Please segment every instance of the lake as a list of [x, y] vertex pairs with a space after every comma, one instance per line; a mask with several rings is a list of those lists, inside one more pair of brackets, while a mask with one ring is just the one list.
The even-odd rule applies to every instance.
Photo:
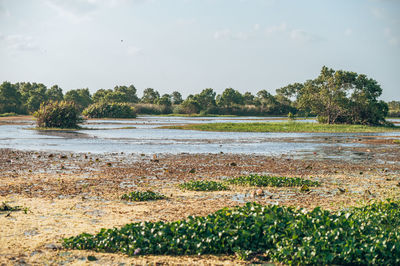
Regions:
[[[0, 148], [8, 148], [24, 150], [85, 152], [98, 153], [115, 153], [119, 152], [143, 154], [166, 153], [230, 153], [263, 154], [270, 156], [290, 155], [294, 157], [311, 158], [347, 158], [357, 160], [365, 160], [369, 158], [368, 154], [360, 152], [356, 149], [362, 147], [369, 148], [377, 145], [359, 143], [359, 138], [377, 138], [395, 136], [400, 136], [400, 132], [372, 133], [289, 133], [211, 132], [182, 130], [160, 129], [156, 127], [174, 124], [232, 122], [236, 123], [243, 122], [270, 122], [283, 121], [283, 118], [237, 117], [163, 117], [143, 116], [136, 119], [126, 120], [89, 120], [83, 125], [86, 129], [75, 131], [46, 131], [28, 130], [34, 126], [33, 122], [25, 122], [25, 124], [18, 124], [0, 125]], [[316, 122], [313, 120], [298, 120], [303, 121]]]

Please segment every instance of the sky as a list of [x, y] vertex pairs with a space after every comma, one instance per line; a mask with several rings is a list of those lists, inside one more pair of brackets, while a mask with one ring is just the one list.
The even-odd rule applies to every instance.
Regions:
[[279, 88], [295, 82], [303, 82], [317, 77], [323, 66], [356, 72], [377, 80], [383, 89], [382, 100], [400, 100], [400, 1], [394, 0], [165, 0], [0, 0], [0, 81], [20, 82], [26, 81], [43, 83], [49, 87], [57, 83], [65, 92], [71, 89], [88, 88], [92, 93], [101, 88], [109, 89], [117, 85], [135, 85], [140, 97], [145, 88], [154, 88], [162, 94], [178, 90], [185, 96], [199, 92], [206, 88], [212, 88], [218, 93], [229, 87], [236, 89], [243, 93], [247, 91], [254, 93], [264, 89], [272, 93]]

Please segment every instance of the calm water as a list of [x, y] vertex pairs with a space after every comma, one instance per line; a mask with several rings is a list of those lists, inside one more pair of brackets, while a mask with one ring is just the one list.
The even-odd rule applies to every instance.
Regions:
[[[272, 122], [279, 121], [279, 118], [238, 117], [224, 118], [148, 117], [142, 117], [132, 120], [91, 120], [83, 126], [89, 129], [74, 131], [44, 131], [28, 130], [34, 124], [22, 125], [0, 125], [0, 148], [11, 148], [25, 150], [65, 151], [80, 152], [103, 153], [119, 152], [152, 154], [159, 153], [249, 153], [271, 155], [281, 155], [285, 154], [297, 157], [346, 158], [360, 159], [366, 156], [340, 147], [368, 147], [364, 144], [354, 143], [354, 139], [363, 136], [400, 136], [400, 132], [364, 134], [339, 133], [266, 133], [228, 132], [210, 132], [179, 130], [160, 129], [156, 128], [162, 125], [196, 123], [231, 122]], [[120, 129], [123, 127], [136, 127], [127, 129]]]

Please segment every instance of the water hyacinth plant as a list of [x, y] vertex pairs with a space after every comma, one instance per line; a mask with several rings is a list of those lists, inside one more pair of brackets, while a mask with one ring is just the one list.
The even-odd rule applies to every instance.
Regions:
[[318, 182], [301, 178], [285, 177], [281, 177], [264, 175], [260, 175], [254, 174], [255, 175], [242, 176], [226, 180], [229, 184], [238, 185], [242, 185], [262, 187], [266, 186], [283, 187], [300, 187], [304, 186], [313, 187], [320, 185]]
[[201, 191], [220, 191], [229, 190], [229, 187], [228, 187], [223, 184], [219, 182], [213, 181], [190, 181], [180, 184], [179, 186], [182, 190]]
[[400, 265], [400, 201], [377, 202], [368, 206], [336, 212], [331, 212], [316, 208], [312, 211], [272, 205], [264, 206], [254, 203], [248, 203], [244, 206], [240, 207], [222, 209], [205, 217], [189, 217], [185, 220], [173, 222], [146, 222], [127, 224], [121, 228], [105, 229], [94, 235], [83, 233], [77, 236], [64, 239], [63, 244], [65, 248], [94, 250], [104, 252], [120, 252], [130, 255], [157, 254], [181, 255], [194, 254], [228, 254], [261, 255], [267, 260], [288, 264], [347, 265], [364, 265], [371, 264]]
[[148, 190], [150, 191], [137, 191], [131, 192], [127, 194], [122, 195], [121, 199], [123, 200], [132, 201], [148, 201], [153, 200], [166, 199], [167, 197], [159, 193], [155, 192]]

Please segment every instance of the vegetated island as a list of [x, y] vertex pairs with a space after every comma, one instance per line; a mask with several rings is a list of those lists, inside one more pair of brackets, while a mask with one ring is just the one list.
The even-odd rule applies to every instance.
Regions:
[[373, 133], [377, 132], [400, 131], [400, 126], [377, 126], [359, 125], [337, 124], [325, 124], [302, 122], [256, 122], [254, 123], [211, 123], [197, 124], [177, 125], [158, 127], [164, 129], [172, 129], [193, 130], [206, 131], [229, 132], [304, 132], [327, 133]]

